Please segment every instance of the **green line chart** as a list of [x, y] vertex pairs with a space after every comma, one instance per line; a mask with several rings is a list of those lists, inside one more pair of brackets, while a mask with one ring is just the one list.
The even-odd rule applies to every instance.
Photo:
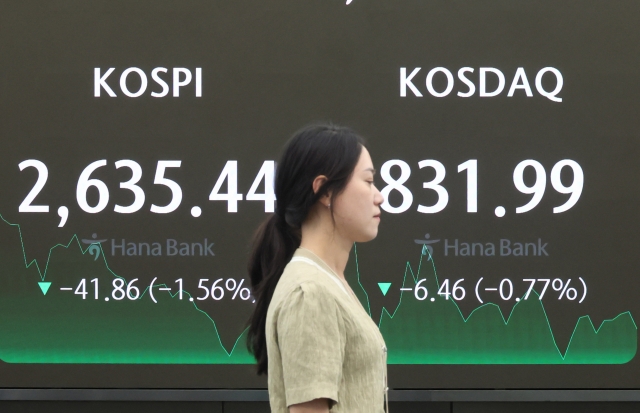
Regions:
[[[93, 244], [84, 248], [75, 234], [67, 244], [58, 244], [50, 248], [44, 269], [34, 260], [28, 261], [20, 226], [8, 222], [0, 214], [0, 283], [0, 360], [10, 363], [138, 364], [254, 364], [254, 358], [246, 351], [244, 331], [229, 349], [224, 347], [215, 320], [190, 300], [191, 294], [183, 290], [186, 299], [179, 300], [176, 293], [160, 291], [164, 284], [155, 284], [153, 292], [159, 303], [152, 303], [147, 286], [137, 299], [106, 302], [102, 300], [84, 300], [46, 291], [52, 281], [55, 285], [76, 285], [80, 278], [97, 278], [110, 284], [114, 278], [124, 279], [110, 268], [104, 254], [97, 261], [88, 253]], [[434, 294], [440, 286], [433, 259], [423, 260], [429, 251], [422, 249], [416, 271], [407, 261], [402, 286], [415, 288], [420, 279], [435, 300], [416, 300], [411, 293], [401, 292], [400, 299], [393, 310], [382, 307], [379, 326], [387, 344], [389, 364], [498, 364], [623, 364], [634, 358], [637, 350], [637, 327], [630, 311], [603, 321], [597, 328], [587, 314], [577, 320], [567, 348], [562, 350], [556, 342], [543, 303], [534, 291], [529, 299], [518, 302], [507, 316], [493, 303], [483, 304], [465, 317], [454, 300], [446, 300]], [[357, 250], [355, 246], [347, 275], [364, 306], [372, 314], [368, 293], [361, 283]]]
[[[577, 321], [567, 348], [563, 352], [557, 345], [546, 311], [535, 289], [529, 299], [517, 301], [507, 318], [495, 303], [486, 303], [478, 307], [465, 317], [454, 299], [447, 300], [440, 297], [430, 300], [419, 301], [401, 291], [401, 299], [392, 312], [383, 306], [379, 326], [387, 344], [389, 364], [623, 364], [633, 360], [637, 350], [637, 326], [630, 312], [625, 312], [605, 321], [597, 328], [588, 315], [580, 317]], [[433, 294], [441, 288], [433, 259], [428, 249], [423, 247], [416, 272], [407, 261], [402, 286], [416, 288], [420, 279], [426, 278], [425, 288]], [[371, 314], [368, 295], [360, 281], [360, 275], [356, 260], [357, 281], [363, 293], [358, 296]], [[423, 267], [423, 259], [426, 255], [430, 264]]]
[[[138, 299], [106, 302], [101, 300], [83, 300], [58, 294], [44, 294], [37, 282], [52, 280], [57, 284], [77, 284], [79, 278], [96, 278], [111, 281], [114, 277], [124, 279], [109, 268], [103, 252], [98, 262], [88, 253], [90, 246], [84, 249], [75, 234], [67, 244], [58, 244], [50, 249], [44, 271], [35, 260], [27, 261], [20, 225], [9, 223], [0, 215], [5, 225], [0, 226], [0, 238], [15, 238], [20, 241], [12, 251], [0, 250], [0, 277], [3, 287], [0, 291], [0, 360], [10, 363], [94, 363], [117, 364], [254, 364], [254, 357], [246, 350], [244, 333], [237, 338], [233, 347], [229, 351], [223, 346], [215, 321], [194, 303], [188, 300], [189, 293], [185, 291], [186, 300], [178, 300], [172, 292], [154, 291], [159, 303], [155, 305], [147, 296], [148, 286]], [[154, 288], [159, 290], [164, 284], [158, 284]]]

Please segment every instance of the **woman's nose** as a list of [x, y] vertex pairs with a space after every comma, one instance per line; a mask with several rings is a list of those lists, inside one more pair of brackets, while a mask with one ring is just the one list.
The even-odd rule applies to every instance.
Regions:
[[377, 206], [381, 205], [384, 201], [384, 198], [381, 193], [376, 186], [375, 190], [374, 199], [374, 204]]

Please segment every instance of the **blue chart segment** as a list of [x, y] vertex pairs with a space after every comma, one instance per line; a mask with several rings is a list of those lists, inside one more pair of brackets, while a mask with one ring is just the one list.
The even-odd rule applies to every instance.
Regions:
[[[455, 300], [436, 295], [441, 286], [432, 257], [427, 249], [423, 248], [416, 270], [407, 261], [403, 281], [403, 288], [414, 290], [422, 278], [422, 285], [430, 295], [418, 301], [412, 293], [401, 292], [400, 303], [391, 311], [383, 307], [379, 326], [389, 349], [388, 362], [392, 364], [623, 364], [633, 360], [637, 350], [637, 327], [630, 312], [624, 312], [604, 321], [596, 327], [588, 314], [577, 319], [570, 341], [566, 349], [559, 348], [542, 301], [535, 289], [526, 300], [522, 299], [517, 302], [510, 313], [505, 315], [497, 304], [487, 303], [477, 308], [465, 317]], [[366, 309], [369, 305], [367, 292], [362, 288], [361, 300]], [[358, 283], [360, 278], [356, 260]]]
[[[34, 260], [27, 259], [20, 225], [8, 223], [0, 215], [0, 283], [0, 360], [10, 363], [78, 363], [147, 364], [254, 364], [254, 359], [246, 349], [244, 332], [230, 349], [223, 346], [215, 320], [196, 305], [188, 291], [173, 293], [162, 291], [163, 284], [156, 284], [152, 290], [141, 288], [138, 298], [108, 301], [108, 297], [86, 300], [56, 292], [60, 285], [78, 285], [78, 280], [89, 276], [107, 285], [120, 278], [125, 289], [130, 283], [110, 269], [104, 255], [92, 254], [92, 249], [101, 248], [96, 243], [84, 248], [75, 235], [68, 243], [52, 246], [44, 269]], [[595, 326], [588, 315], [578, 318], [567, 348], [558, 347], [543, 304], [535, 291], [528, 298], [517, 303], [506, 316], [496, 304], [483, 304], [465, 317], [454, 300], [447, 300], [437, 295], [440, 285], [433, 260], [424, 259], [429, 250], [423, 249], [415, 271], [410, 263], [406, 264], [402, 288], [415, 289], [420, 281], [429, 293], [429, 299], [417, 300], [412, 293], [401, 292], [400, 303], [391, 311], [383, 307], [379, 325], [389, 349], [389, 364], [623, 364], [634, 358], [637, 350], [637, 327], [630, 312], [619, 314]], [[370, 309], [367, 292], [363, 287], [360, 294], [364, 307]], [[392, 283], [378, 283], [381, 294], [386, 295]], [[359, 284], [358, 257], [354, 248], [357, 280]]]

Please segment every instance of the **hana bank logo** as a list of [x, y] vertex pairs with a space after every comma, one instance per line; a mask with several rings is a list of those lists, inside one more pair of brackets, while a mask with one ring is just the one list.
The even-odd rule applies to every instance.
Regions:
[[422, 251], [422, 255], [428, 255], [428, 257], [427, 261], [431, 261], [434, 250], [432, 244], [440, 242], [440, 239], [432, 240], [430, 239], [431, 237], [429, 233], [426, 233], [424, 239], [415, 239], [414, 241], [415, 243], [423, 246]]
[[96, 262], [101, 254], [101, 243], [107, 241], [107, 239], [103, 239], [99, 240], [97, 238], [97, 233], [92, 234], [92, 239], [82, 239], [82, 243], [90, 246], [87, 250], [90, 255], [95, 257], [94, 260]]
[[[443, 252], [445, 257], [540, 257], [549, 257], [549, 243], [538, 237], [531, 239], [519, 239], [515, 240], [506, 238], [502, 238], [488, 242], [486, 241], [455, 239], [445, 238], [442, 246], [444, 250]], [[428, 256], [427, 261], [431, 261], [434, 253], [434, 244], [441, 242], [441, 239], [432, 239], [430, 234], [426, 233], [423, 239], [414, 239], [414, 243], [422, 246], [422, 256]]]

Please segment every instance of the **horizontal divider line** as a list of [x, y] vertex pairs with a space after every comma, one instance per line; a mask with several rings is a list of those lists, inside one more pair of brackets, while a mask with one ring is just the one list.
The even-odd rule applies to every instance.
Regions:
[[[264, 402], [268, 401], [268, 391], [263, 389], [118, 389], [0, 389], [0, 400], [41, 401], [175, 401]], [[389, 390], [389, 399], [393, 402], [581, 402], [640, 402], [640, 390], [635, 389], [627, 390], [537, 390], [503, 389], [497, 390], [488, 389], [484, 390]]]

